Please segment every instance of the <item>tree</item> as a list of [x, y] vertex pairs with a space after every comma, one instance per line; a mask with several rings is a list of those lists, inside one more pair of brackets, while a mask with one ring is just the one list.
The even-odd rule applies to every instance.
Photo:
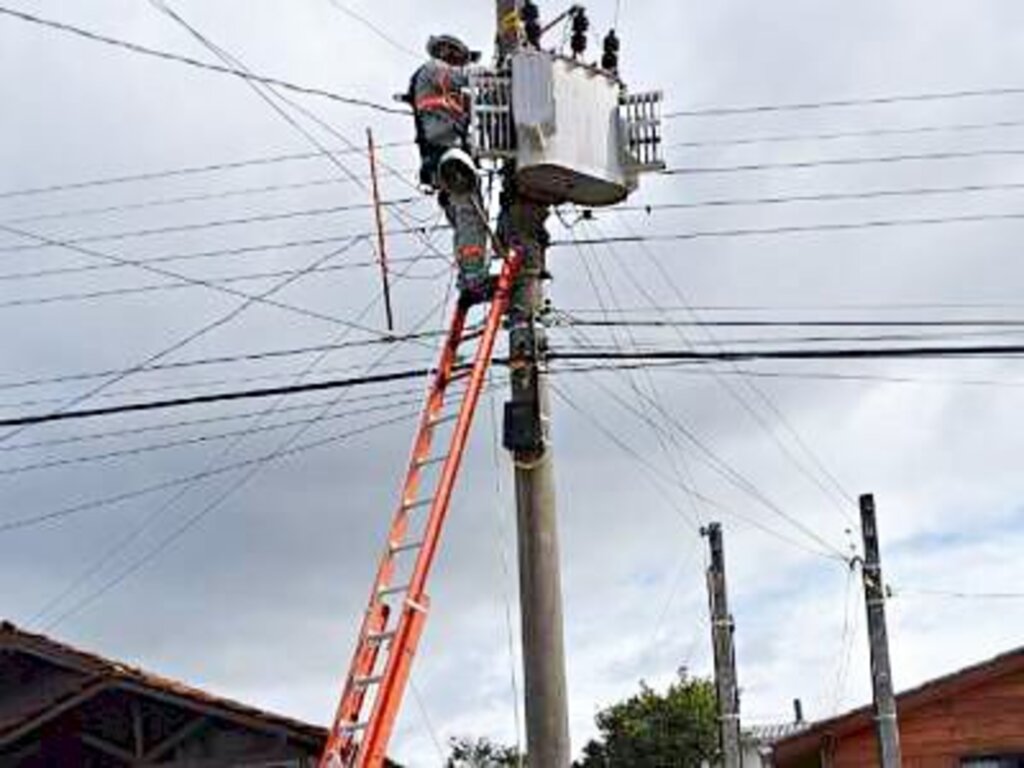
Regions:
[[662, 695], [642, 682], [639, 693], [600, 712], [595, 719], [601, 736], [585, 746], [583, 758], [573, 765], [577, 768], [662, 768], [670, 765], [676, 768], [700, 768], [705, 761], [713, 762], [718, 750], [716, 696], [714, 684], [707, 680], [689, 678], [685, 671], [680, 671], [678, 680]]
[[451, 743], [452, 751], [446, 763], [446, 768], [518, 768], [521, 764], [525, 764], [525, 759], [516, 747], [509, 747], [497, 744], [485, 738], [475, 740], [467, 738], [452, 738]]

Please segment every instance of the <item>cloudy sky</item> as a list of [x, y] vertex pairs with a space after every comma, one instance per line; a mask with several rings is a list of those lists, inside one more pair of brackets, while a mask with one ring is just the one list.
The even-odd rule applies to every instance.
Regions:
[[[593, 734], [593, 713], [647, 681], [663, 686], [679, 667], [710, 672], [700, 523], [724, 523], [746, 721], [787, 721], [796, 696], [815, 719], [868, 701], [869, 685], [859, 586], [837, 554], [851, 551], [857, 493], [877, 494], [888, 582], [895, 681], [903, 688], [1020, 644], [1021, 603], [979, 597], [1014, 590], [1024, 577], [1019, 361], [756, 362], [650, 372], [558, 373], [555, 418], [573, 740], [578, 748]], [[405, 118], [304, 96], [273, 109], [245, 83], [0, 17], [0, 224], [0, 325], [3, 329], [0, 416], [48, 412], [105, 384], [88, 402], [100, 405], [420, 366], [432, 356], [431, 344], [401, 344], [115, 375], [156, 357], [164, 364], [361, 341], [383, 326], [365, 185], [365, 128], [382, 141], [390, 228], [424, 227], [426, 236], [392, 236], [399, 329], [438, 329], [450, 271], [425, 242], [446, 250], [432, 201], [418, 198], [409, 173], [416, 163]], [[320, 723], [331, 715], [405, 461], [419, 388], [406, 382], [386, 387], [36, 427], [0, 439], [0, 523], [71, 511], [52, 523], [0, 532], [1, 616], [85, 647], [259, 705]], [[1024, 313], [1018, 257], [1023, 110], [1019, 93], [813, 109], [678, 117], [665, 128], [670, 177], [646, 179], [631, 205], [839, 195], [841, 200], [598, 212], [593, 222], [551, 221], [556, 238], [729, 233], [639, 245], [559, 247], [551, 252], [554, 306], [583, 319], [829, 321], [1014, 321]], [[671, 111], [1020, 87], [1024, 10], [1018, 2], [729, 0], [712, 3], [623, 0], [623, 74], [635, 88], [663, 87]], [[516, 742], [518, 654], [510, 466], [495, 444], [494, 416], [502, 401], [500, 372], [482, 410], [431, 587], [434, 608], [395, 743], [395, 757], [419, 767], [440, 763], [435, 741], [470, 733]], [[380, 103], [403, 89], [427, 34], [451, 30], [490, 50], [492, 3], [349, 0], [349, 7], [385, 31], [388, 41], [325, 0], [172, 0], [171, 6], [213, 41], [258, 72]], [[1014, 325], [987, 327], [553, 329], [554, 346], [835, 348], [855, 341], [809, 341], [807, 336], [885, 336], [883, 343], [1016, 343]], [[210, 61], [213, 55], [144, 0], [11, 1], [7, 6]], [[1001, 220], [837, 229], [833, 225], [995, 215]], [[69, 188], [77, 183], [239, 162], [241, 166]], [[614, 23], [614, 1], [589, 4], [597, 32]], [[957, 192], [849, 198], [851, 193], [956, 188]], [[848, 163], [844, 159], [957, 154], [915, 161]], [[237, 293], [273, 293], [274, 304], [243, 305]], [[38, 243], [77, 240], [86, 251]], [[114, 262], [151, 260], [151, 272]], [[331, 164], [315, 144], [341, 152]], [[298, 450], [266, 463], [284, 444]]]

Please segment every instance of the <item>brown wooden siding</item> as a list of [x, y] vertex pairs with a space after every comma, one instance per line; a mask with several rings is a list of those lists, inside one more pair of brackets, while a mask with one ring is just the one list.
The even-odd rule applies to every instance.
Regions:
[[[926, 703], [900, 713], [900, 729], [904, 768], [958, 768], [963, 757], [1005, 753], [1024, 754], [1024, 671], [993, 679], [943, 700]], [[878, 765], [874, 733], [869, 727], [838, 738], [829, 768], [865, 768]], [[808, 756], [806, 752], [801, 755], [777, 755], [777, 768], [794, 768], [805, 764]]]

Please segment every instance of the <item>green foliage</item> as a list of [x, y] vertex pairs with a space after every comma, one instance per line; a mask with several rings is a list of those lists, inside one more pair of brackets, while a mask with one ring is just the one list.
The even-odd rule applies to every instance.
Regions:
[[596, 718], [601, 737], [586, 745], [583, 758], [575, 763], [575, 768], [698, 768], [706, 761], [712, 762], [718, 752], [716, 697], [713, 683], [707, 680], [691, 679], [681, 670], [678, 680], [662, 695], [643, 683], [639, 693], [600, 712]]
[[518, 768], [521, 762], [526, 763], [517, 748], [499, 745], [485, 738], [476, 740], [465, 738], [453, 738], [451, 742], [452, 752], [446, 763], [445, 768]]

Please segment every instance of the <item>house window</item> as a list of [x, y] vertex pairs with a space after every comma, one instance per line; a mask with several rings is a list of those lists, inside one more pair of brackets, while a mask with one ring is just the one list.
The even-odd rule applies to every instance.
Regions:
[[1024, 768], [1024, 755], [1004, 755], [1002, 756], [991, 756], [964, 758], [961, 762], [961, 768]]

